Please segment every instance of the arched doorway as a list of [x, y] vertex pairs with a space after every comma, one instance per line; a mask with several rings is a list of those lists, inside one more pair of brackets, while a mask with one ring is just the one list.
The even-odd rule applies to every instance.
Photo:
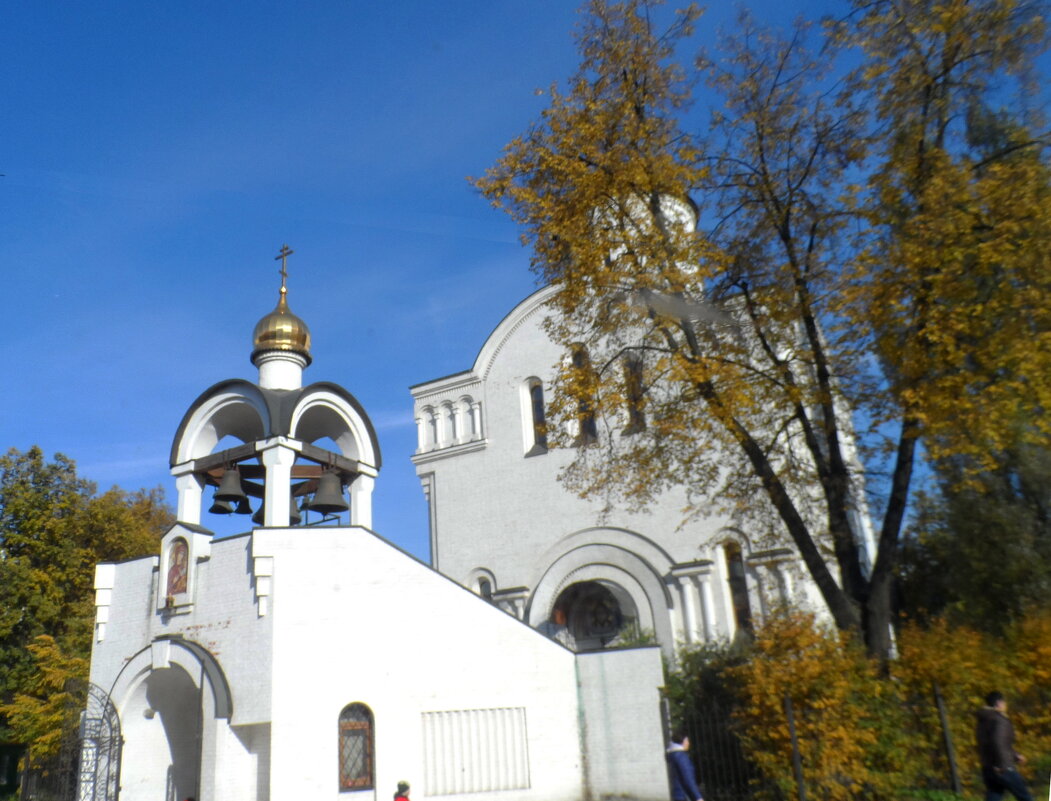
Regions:
[[152, 671], [135, 689], [124, 710], [125, 749], [121, 779], [121, 801], [152, 801], [158, 797], [158, 790], [163, 787], [163, 799], [199, 798], [202, 721], [200, 690], [192, 678], [182, 667], [174, 664], [167, 668]]
[[553, 607], [551, 621], [565, 625], [571, 647], [578, 651], [598, 650], [617, 645], [625, 640], [638, 635], [638, 611], [629, 593], [614, 582], [599, 580], [591, 580], [572, 584], [561, 591]]

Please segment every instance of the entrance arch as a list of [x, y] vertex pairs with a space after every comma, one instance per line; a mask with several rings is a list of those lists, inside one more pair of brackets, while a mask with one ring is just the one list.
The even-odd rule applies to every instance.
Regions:
[[164, 783], [164, 798], [199, 798], [202, 714], [199, 690], [191, 676], [179, 665], [152, 671], [138, 684], [125, 704], [124, 713], [125, 748], [121, 778], [122, 801], [156, 798], [160, 780]]
[[[129, 659], [115, 680], [110, 692], [120, 715], [124, 736], [124, 757], [121, 768], [121, 801], [154, 801], [158, 799], [209, 798], [255, 798], [255, 789], [230, 791], [226, 764], [246, 749], [229, 726], [233, 710], [232, 696], [224, 674], [215, 657], [199, 644], [177, 636], [158, 638]], [[262, 744], [262, 750], [267, 752], [268, 742]]]

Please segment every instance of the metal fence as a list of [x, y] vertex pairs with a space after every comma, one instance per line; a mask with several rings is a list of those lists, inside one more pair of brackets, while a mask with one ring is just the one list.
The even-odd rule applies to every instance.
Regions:
[[[690, 739], [690, 753], [706, 801], [748, 801], [759, 798], [765, 801], [806, 801], [807, 767], [796, 739], [796, 714], [788, 697], [783, 699], [784, 722], [790, 731], [792, 750], [786, 760], [784, 774], [793, 778], [791, 790], [786, 790], [761, 773], [745, 754], [734, 722], [733, 705], [728, 701], [711, 700], [682, 709], [674, 722], [676, 727], [681, 727]], [[921, 780], [923, 791], [943, 791], [959, 795], [963, 791], [957, 745], [953, 740], [944, 699], [940, 687], [933, 685], [928, 696], [906, 699], [905, 708], [913, 724], [929, 730], [919, 741], [929, 744], [930, 751], [927, 755], [929, 769]], [[672, 729], [670, 709], [666, 703], [665, 714], [668, 731]]]

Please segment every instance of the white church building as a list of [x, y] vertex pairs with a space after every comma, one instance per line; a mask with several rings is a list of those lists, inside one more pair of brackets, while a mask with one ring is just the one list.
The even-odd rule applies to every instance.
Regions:
[[544, 434], [544, 399], [562, 353], [541, 326], [554, 290], [549, 287], [532, 294], [505, 317], [482, 346], [471, 369], [412, 387], [419, 444], [413, 459], [429, 503], [432, 564], [437, 569], [531, 626], [554, 634], [577, 651], [588, 652], [649, 639], [659, 643], [670, 658], [679, 645], [731, 640], [777, 605], [789, 604], [824, 608], [794, 548], [769, 546], [763, 539], [716, 514], [684, 524], [685, 493], [665, 493], [660, 504], [634, 514], [619, 508], [604, 512], [601, 502], [585, 501], [566, 491], [556, 477], [574, 456], [567, 449], [548, 449]]
[[[531, 452], [524, 420], [553, 352], [535, 328], [544, 293], [527, 300], [495, 331], [470, 372], [414, 388], [421, 432], [417, 466], [430, 498], [433, 565], [424, 564], [372, 532], [371, 494], [382, 469], [378, 438], [365, 410], [345, 388], [329, 383], [302, 384], [311, 359], [309, 328], [289, 310], [283, 278], [278, 306], [258, 322], [252, 344], [258, 382], [235, 379], [213, 385], [191, 404], [178, 428], [170, 455], [177, 491], [177, 521], [154, 556], [96, 568], [96, 624], [90, 679], [110, 697], [124, 743], [110, 786], [90, 797], [138, 801], [367, 801], [390, 796], [401, 779], [412, 783], [412, 797], [561, 801], [614, 797], [647, 800], [668, 798], [660, 709], [661, 651], [657, 647], [609, 648], [631, 628], [652, 630], [663, 645], [733, 634], [743, 615], [760, 613], [767, 594], [799, 592], [785, 569], [789, 553], [753, 553], [747, 539], [717, 529], [677, 532], [670, 513], [597, 525], [589, 509], [559, 495], [551, 481], [559, 454]], [[216, 539], [202, 516], [208, 512], [252, 514], [256, 526], [243, 535]], [[568, 611], [568, 627], [553, 619], [555, 607]]]

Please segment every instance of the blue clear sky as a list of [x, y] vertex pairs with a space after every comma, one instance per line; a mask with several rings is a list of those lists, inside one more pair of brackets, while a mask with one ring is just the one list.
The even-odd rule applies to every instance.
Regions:
[[[7, 3], [0, 35], [0, 96], [4, 101], [0, 156], [0, 241], [3, 247], [3, 400], [0, 409], [0, 449], [39, 446], [75, 458], [82, 475], [105, 487], [163, 486], [174, 501], [167, 461], [172, 438], [186, 407], [208, 386], [227, 377], [257, 378], [249, 360], [252, 326], [275, 304], [279, 280], [273, 256], [286, 241], [297, 253], [289, 260], [291, 308], [312, 328], [314, 362], [303, 379], [340, 382], [364, 404], [378, 430], [385, 463], [376, 486], [374, 526], [381, 534], [427, 559], [426, 507], [409, 458], [416, 444], [409, 385], [469, 368], [489, 331], [535, 285], [515, 227], [471, 188], [464, 177], [481, 173], [542, 110], [546, 98], [535, 91], [570, 75], [577, 62], [571, 33], [578, 17], [574, 0], [451, 0], [183, 3], [38, 1]], [[831, 0], [764, 1], [751, 7], [776, 22], [843, 8]], [[718, 27], [732, 22], [733, 6], [718, 3], [702, 20], [699, 39], [711, 42]]]

